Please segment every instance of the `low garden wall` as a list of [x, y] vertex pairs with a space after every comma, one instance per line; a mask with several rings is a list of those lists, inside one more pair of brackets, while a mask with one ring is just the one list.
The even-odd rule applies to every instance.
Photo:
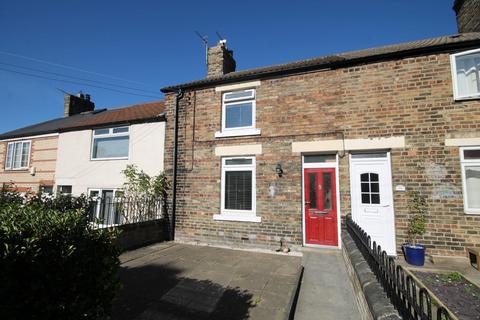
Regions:
[[342, 235], [342, 246], [343, 256], [345, 261], [348, 274], [353, 285], [357, 302], [362, 320], [381, 319], [398, 320], [402, 319], [390, 301], [368, 264], [347, 230], [343, 230]]
[[116, 240], [117, 246], [123, 250], [130, 250], [153, 243], [168, 240], [168, 232], [166, 219], [160, 219], [123, 225], [115, 227], [122, 232]]

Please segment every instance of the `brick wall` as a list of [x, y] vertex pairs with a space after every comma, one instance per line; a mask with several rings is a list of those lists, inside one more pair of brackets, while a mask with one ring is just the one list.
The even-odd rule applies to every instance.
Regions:
[[[35, 192], [39, 191], [40, 185], [46, 185], [53, 186], [54, 182], [56, 158], [57, 158], [57, 150], [58, 136], [53, 136], [51, 137], [45, 137], [26, 139], [31, 141], [30, 163], [29, 167], [35, 167], [35, 175], [30, 175], [30, 169], [24, 170], [5, 170], [6, 151], [8, 142], [0, 142], [0, 188], [5, 183], [14, 183], [20, 192], [30, 191]], [[22, 141], [22, 139], [18, 139], [18, 141]]]
[[480, 32], [480, 0], [457, 0], [455, 3], [454, 9], [457, 15], [457, 25], [459, 33]]
[[[480, 136], [480, 101], [453, 102], [449, 54], [439, 54], [386, 61], [332, 70], [265, 80], [256, 88], [257, 104], [256, 123], [263, 133], [258, 137], [214, 139], [214, 133], [221, 129], [221, 93], [209, 88], [186, 93], [180, 107], [178, 200], [177, 205], [177, 238], [218, 244], [263, 247], [277, 247], [281, 238], [290, 246], [302, 245], [301, 154], [292, 152], [291, 142], [340, 138], [331, 131], [342, 130], [347, 139], [401, 135], [405, 136], [407, 148], [391, 150], [393, 185], [402, 184], [409, 190], [417, 190], [427, 195], [429, 205], [428, 232], [422, 241], [429, 246], [429, 253], [443, 255], [464, 255], [464, 247], [480, 244], [480, 216], [464, 215], [458, 147], [445, 147], [445, 138]], [[212, 215], [220, 213], [220, 187], [221, 159], [214, 154], [215, 146], [246, 144], [262, 143], [264, 153], [256, 156], [257, 213], [262, 219], [262, 223], [213, 221]], [[393, 192], [398, 246], [405, 241], [408, 216], [405, 192]], [[165, 165], [167, 174], [172, 174], [173, 127], [175, 96], [169, 93], [166, 97], [167, 116]], [[348, 153], [339, 163], [341, 211], [342, 216], [350, 212]], [[276, 163], [281, 163], [284, 170], [284, 176], [280, 178], [275, 173]], [[273, 196], [268, 191], [272, 188], [276, 191]]]

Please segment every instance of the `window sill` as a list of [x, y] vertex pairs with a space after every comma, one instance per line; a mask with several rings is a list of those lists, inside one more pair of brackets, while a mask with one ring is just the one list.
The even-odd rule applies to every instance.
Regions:
[[129, 160], [129, 158], [127, 157], [114, 157], [110, 158], [91, 158], [90, 161], [102, 161], [119, 160]]
[[240, 136], [247, 136], [260, 135], [262, 130], [258, 129], [243, 129], [241, 130], [234, 130], [222, 131], [224, 132], [219, 131], [215, 133], [215, 138], [235, 137]]
[[27, 167], [23, 168], [19, 168], [11, 169], [10, 168], [8, 169], [4, 169], [5, 172], [28, 172], [29, 170], [29, 168]]
[[457, 102], [469, 101], [476, 100], [480, 100], [480, 95], [476, 95], [476, 96], [457, 97], [454, 98], [454, 101]]
[[467, 215], [480, 215], [480, 210], [466, 210], [463, 212]]
[[253, 222], [260, 223], [262, 218], [253, 214], [245, 214], [241, 215], [237, 214], [233, 215], [234, 214], [216, 214], [214, 215], [213, 216], [213, 220], [224, 221], [230, 221], [249, 222]]

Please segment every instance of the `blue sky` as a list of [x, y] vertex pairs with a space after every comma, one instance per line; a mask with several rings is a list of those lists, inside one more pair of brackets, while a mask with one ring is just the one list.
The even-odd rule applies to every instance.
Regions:
[[[159, 87], [203, 78], [206, 72], [203, 46], [195, 31], [208, 36], [211, 46], [217, 42], [216, 30], [227, 39], [228, 47], [234, 51], [238, 70], [281, 63], [329, 54], [456, 33], [455, 17], [452, 8], [453, 0], [375, 0], [363, 1], [355, 0], [333, 1], [307, 0], [181, 1], [109, 1], [75, 0], [23, 1], [0, 0], [0, 102], [0, 132], [63, 116], [63, 94], [59, 89], [72, 93], [82, 91], [90, 94], [97, 108], [108, 108], [161, 99]], [[51, 78], [64, 79], [83, 83], [88, 82], [71, 77], [98, 81], [90, 84], [151, 96], [138, 96], [77, 84], [49, 80], [25, 75], [25, 73]], [[134, 91], [124, 87], [133, 87], [145, 91]], [[48, 61], [54, 64], [42, 63], [34, 60]], [[78, 68], [91, 73], [80, 72]], [[29, 60], [18, 56], [33, 58]]]

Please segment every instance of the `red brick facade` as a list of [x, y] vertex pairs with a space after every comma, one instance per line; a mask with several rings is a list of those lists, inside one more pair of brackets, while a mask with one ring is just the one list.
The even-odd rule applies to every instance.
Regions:
[[[445, 147], [445, 138], [480, 137], [480, 100], [455, 102], [453, 98], [449, 53], [434, 54], [383, 61], [323, 71], [265, 79], [256, 88], [256, 127], [261, 129], [261, 135], [237, 138], [215, 138], [214, 134], [221, 129], [222, 94], [213, 87], [186, 92], [180, 106], [179, 127], [179, 156], [176, 235], [178, 239], [226, 245], [278, 248], [281, 238], [290, 246], [302, 245], [302, 166], [301, 153], [292, 153], [292, 142], [337, 139], [341, 136], [334, 131], [343, 132], [346, 139], [405, 136], [405, 148], [391, 150], [391, 161], [393, 186], [404, 185], [408, 191], [418, 190], [428, 197], [428, 231], [422, 242], [428, 246], [428, 253], [438, 255], [464, 255], [466, 246], [480, 246], [480, 216], [464, 214], [459, 147]], [[215, 155], [215, 146], [254, 144], [262, 144], [262, 154], [256, 156], [256, 214], [262, 218], [261, 223], [214, 221], [212, 215], [220, 213], [221, 157]], [[406, 193], [393, 190], [397, 249], [405, 241], [408, 217]], [[172, 174], [175, 94], [167, 94], [165, 103], [167, 115], [165, 168], [168, 175]], [[350, 213], [349, 163], [348, 153], [339, 162], [341, 216]], [[275, 172], [276, 163], [281, 163], [285, 174], [280, 178]], [[273, 188], [276, 194], [269, 192]]]

